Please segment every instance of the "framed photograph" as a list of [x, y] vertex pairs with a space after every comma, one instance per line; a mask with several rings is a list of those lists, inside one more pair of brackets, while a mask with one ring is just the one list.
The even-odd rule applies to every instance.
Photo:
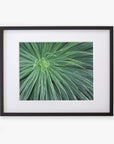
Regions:
[[0, 108], [2, 116], [112, 116], [113, 114], [113, 27], [109, 26], [50, 26], [46, 27], [0, 27]]

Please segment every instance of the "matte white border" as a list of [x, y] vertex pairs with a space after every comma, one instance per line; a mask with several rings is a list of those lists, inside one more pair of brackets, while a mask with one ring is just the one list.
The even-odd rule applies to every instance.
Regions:
[[[110, 54], [109, 48], [110, 44], [109, 43], [109, 30], [5, 30], [4, 33], [4, 112], [109, 112], [110, 99], [109, 94], [110, 96], [109, 85], [110, 87], [109, 78], [109, 52]], [[89, 42], [89, 41], [93, 42], [94, 68], [94, 100], [92, 101], [20, 101], [19, 98], [19, 42], [68, 42], [66, 41], [73, 42]]]

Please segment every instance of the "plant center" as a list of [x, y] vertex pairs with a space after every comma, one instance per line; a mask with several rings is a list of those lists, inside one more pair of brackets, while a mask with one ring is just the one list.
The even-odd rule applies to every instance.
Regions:
[[46, 60], [44, 59], [46, 58], [41, 58], [38, 62], [37, 64], [39, 68], [40, 66], [41, 70], [46, 70], [50, 65], [50, 63]]

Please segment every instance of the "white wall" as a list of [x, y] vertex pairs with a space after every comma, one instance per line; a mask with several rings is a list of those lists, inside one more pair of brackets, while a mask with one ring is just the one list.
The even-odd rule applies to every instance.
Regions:
[[[37, 144], [65, 144], [92, 144], [100, 143], [107, 144], [114, 144], [114, 117], [0, 117], [0, 143], [3, 144], [32, 144], [30, 143]], [[77, 0], [79, 1], [73, 0], [68, 0], [70, 1], [64, 0], [30, 0], [32, 1], [24, 0], [0, 0], [0, 25], [43, 25], [80, 25], [114, 25], [114, 15], [113, 0]]]

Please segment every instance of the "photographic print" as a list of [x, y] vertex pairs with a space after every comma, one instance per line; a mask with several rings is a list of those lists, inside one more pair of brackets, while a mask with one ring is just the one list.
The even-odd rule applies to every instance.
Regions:
[[[109, 26], [50, 26], [30, 27], [1, 27], [0, 30], [1, 37], [0, 41], [1, 45], [1, 66], [2, 70], [1, 81], [2, 86], [0, 98], [0, 107], [1, 111], [0, 115], [5, 116], [112, 116], [113, 114], [113, 46], [113, 27]], [[100, 57], [102, 52], [102, 58]]]
[[19, 46], [20, 52], [20, 100], [93, 100], [93, 43], [91, 42], [20, 42]]

